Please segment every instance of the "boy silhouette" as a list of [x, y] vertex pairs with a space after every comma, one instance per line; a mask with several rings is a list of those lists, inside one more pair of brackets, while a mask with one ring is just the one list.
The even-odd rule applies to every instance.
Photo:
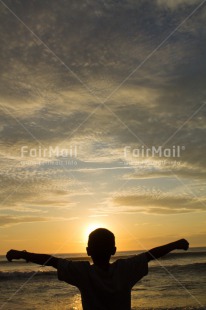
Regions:
[[88, 241], [87, 254], [92, 257], [93, 265], [88, 261], [75, 261], [59, 258], [45, 254], [37, 254], [24, 251], [10, 250], [6, 256], [9, 261], [16, 259], [21, 259], [41, 265], [52, 266], [57, 269], [58, 279], [66, 282], [77, 287], [81, 291], [82, 305], [84, 310], [131, 310], [131, 289], [138, 281], [148, 273], [148, 262], [161, 257], [176, 249], [182, 249], [187, 250], [190, 244], [184, 239], [179, 240], [159, 247], [154, 248], [147, 252], [124, 259], [117, 259], [114, 263], [110, 263], [110, 258], [116, 251], [114, 234], [110, 231], [104, 228], [99, 228], [90, 233]]

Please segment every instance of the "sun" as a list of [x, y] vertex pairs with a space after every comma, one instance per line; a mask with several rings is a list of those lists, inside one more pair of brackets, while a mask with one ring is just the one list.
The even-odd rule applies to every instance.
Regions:
[[94, 230], [98, 228], [106, 228], [104, 223], [100, 222], [96, 222], [94, 223], [88, 223], [85, 227], [83, 233], [83, 238], [85, 242], [87, 242], [89, 234]]

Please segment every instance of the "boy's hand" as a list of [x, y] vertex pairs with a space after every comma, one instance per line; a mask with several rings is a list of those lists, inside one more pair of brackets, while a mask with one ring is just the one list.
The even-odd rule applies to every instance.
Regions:
[[181, 239], [175, 242], [176, 246], [176, 249], [179, 249], [188, 250], [189, 246], [189, 245], [188, 241], [184, 239]]
[[11, 262], [13, 259], [21, 259], [22, 257], [22, 251], [15, 250], [11, 250], [7, 252], [6, 256], [7, 260]]

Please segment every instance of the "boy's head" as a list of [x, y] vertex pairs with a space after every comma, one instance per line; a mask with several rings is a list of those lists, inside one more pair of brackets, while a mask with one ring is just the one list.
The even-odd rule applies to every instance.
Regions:
[[88, 241], [87, 254], [92, 257], [93, 260], [109, 260], [111, 255], [114, 255], [116, 251], [115, 242], [115, 238], [114, 234], [110, 231], [104, 228], [99, 228], [90, 233]]

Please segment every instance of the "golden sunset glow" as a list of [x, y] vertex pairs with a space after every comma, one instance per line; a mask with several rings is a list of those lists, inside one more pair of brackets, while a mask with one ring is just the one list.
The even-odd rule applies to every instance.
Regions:
[[98, 228], [106, 228], [106, 227], [105, 223], [104, 223], [100, 221], [98, 222], [92, 222], [87, 225], [85, 225], [85, 228], [83, 230], [83, 239], [86, 245], [86, 242], [87, 244], [89, 234], [94, 230]]

